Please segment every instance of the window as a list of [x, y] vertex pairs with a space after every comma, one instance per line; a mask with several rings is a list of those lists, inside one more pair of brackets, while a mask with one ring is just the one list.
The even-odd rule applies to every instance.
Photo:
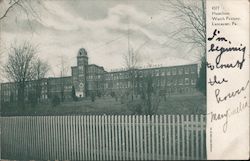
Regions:
[[185, 74], [189, 74], [189, 68], [187, 66], [185, 69]]
[[174, 85], [177, 85], [178, 84], [178, 80], [176, 78], [174, 81]]
[[178, 74], [181, 75], [183, 74], [183, 68], [179, 68], [181, 69], [178, 69]]
[[169, 70], [167, 70], [167, 75], [171, 75], [171, 71]]
[[161, 76], [165, 76], [165, 71], [163, 69], [161, 72]]
[[159, 76], [159, 70], [155, 70], [156, 76]]
[[179, 80], [179, 85], [183, 85], [183, 79], [181, 77]]
[[195, 73], [195, 66], [194, 66], [192, 67], [191, 68], [191, 73]]
[[191, 79], [191, 84], [194, 85], [196, 84], [196, 80], [195, 79]]
[[185, 78], [185, 85], [189, 85], [189, 78]]
[[165, 86], [165, 80], [163, 78], [161, 81], [161, 86]]
[[172, 74], [175, 75], [176, 75], [176, 68], [173, 68], [172, 70]]
[[142, 71], [139, 72], [140, 77], [144, 76], [142, 75]]

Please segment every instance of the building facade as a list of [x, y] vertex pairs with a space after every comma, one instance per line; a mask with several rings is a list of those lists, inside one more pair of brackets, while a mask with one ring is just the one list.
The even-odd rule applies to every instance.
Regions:
[[[79, 98], [85, 98], [91, 95], [105, 96], [110, 95], [122, 96], [132, 90], [135, 95], [140, 95], [140, 92], [143, 88], [143, 82], [149, 77], [152, 81], [152, 87], [160, 92], [161, 95], [172, 95], [191, 94], [196, 92], [196, 84], [198, 77], [198, 64], [192, 64], [177, 66], [133, 69], [109, 72], [106, 71], [103, 67], [93, 64], [88, 64], [88, 56], [85, 49], [81, 48], [77, 54], [77, 65], [72, 67], [71, 68], [71, 76], [67, 77], [49, 78], [43, 78], [42, 80], [36, 81], [36, 80], [27, 82], [25, 86], [25, 99], [28, 100], [37, 93], [38, 85], [39, 83], [39, 102], [46, 102], [56, 96], [63, 100], [72, 100], [73, 95]], [[17, 89], [17, 83], [1, 83], [1, 103], [6, 103], [14, 101], [17, 101], [18, 90]]]

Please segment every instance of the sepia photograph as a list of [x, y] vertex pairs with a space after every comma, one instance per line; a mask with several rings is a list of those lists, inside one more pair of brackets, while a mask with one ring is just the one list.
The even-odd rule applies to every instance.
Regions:
[[0, 159], [5, 160], [121, 160], [206, 160], [206, 115], [207, 111], [206, 86], [206, 0], [200, 0], [0, 0], [0, 88], [1, 152]]

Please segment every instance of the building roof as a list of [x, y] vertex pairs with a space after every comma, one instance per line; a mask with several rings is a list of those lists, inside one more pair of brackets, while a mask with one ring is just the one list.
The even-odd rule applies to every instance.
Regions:
[[78, 52], [77, 57], [83, 56], [87, 56], [87, 52], [84, 48], [80, 48]]

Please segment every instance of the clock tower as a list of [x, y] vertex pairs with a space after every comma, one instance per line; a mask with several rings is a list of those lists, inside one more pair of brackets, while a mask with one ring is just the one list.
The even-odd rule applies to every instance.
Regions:
[[77, 55], [77, 68], [76, 66], [77, 75], [76, 73], [77, 80], [74, 81], [75, 91], [76, 96], [80, 98], [82, 97], [86, 97], [86, 78], [88, 62], [88, 58], [86, 50], [84, 48], [80, 48]]

